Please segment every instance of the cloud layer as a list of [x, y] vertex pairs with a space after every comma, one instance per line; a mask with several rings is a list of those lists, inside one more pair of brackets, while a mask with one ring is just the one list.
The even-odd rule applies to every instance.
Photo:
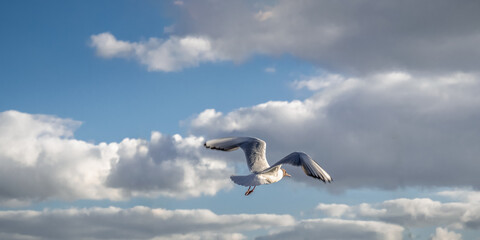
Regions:
[[[461, 231], [467, 229], [478, 229], [480, 216], [479, 199], [479, 192], [464, 190], [453, 190], [437, 193], [437, 196], [446, 197], [454, 201], [440, 202], [429, 198], [415, 199], [400, 198], [377, 203], [364, 203], [356, 205], [318, 203], [316, 210], [322, 212], [326, 217], [296, 220], [290, 215], [268, 214], [217, 214], [207, 209], [185, 209], [171, 210], [138, 206], [124, 209], [115, 207], [101, 208], [74, 208], [37, 211], [33, 210], [22, 210], [0, 211], [0, 238], [5, 239], [120, 239], [218, 239], [246, 239], [246, 234], [258, 236], [254, 239], [316, 239], [320, 236], [324, 239], [371, 239], [400, 240], [407, 236], [414, 239], [428, 237], [433, 240], [454, 239], [462, 239]], [[434, 232], [415, 232], [422, 229], [435, 229]]]
[[153, 209], [146, 207], [138, 206], [133, 208], [123, 209], [112, 207], [106, 208], [64, 209], [37, 211], [0, 211], [0, 236], [4, 239], [116, 239], [153, 239], [157, 240], [164, 239], [245, 239], [239, 232], [290, 226], [296, 222], [290, 215], [260, 214], [246, 214], [218, 215], [209, 210], [202, 209], [184, 210]]
[[160, 195], [179, 198], [213, 194], [222, 189], [229, 189], [232, 185], [228, 178], [234, 170], [224, 162], [201, 154], [203, 139], [194, 137], [166, 136], [158, 132], [153, 132], [150, 141], [139, 139], [125, 139], [119, 143], [107, 143], [94, 144], [74, 139], [73, 132], [80, 122], [44, 115], [34, 115], [12, 111], [0, 112], [0, 192], [0, 204], [5, 205], [19, 205], [49, 199], [73, 200], [78, 199], [105, 199], [118, 200], [133, 196], [155, 196]]

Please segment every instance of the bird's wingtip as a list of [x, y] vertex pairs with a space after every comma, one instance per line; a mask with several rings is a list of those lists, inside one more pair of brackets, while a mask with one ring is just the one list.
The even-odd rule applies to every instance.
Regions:
[[326, 184], [326, 183], [330, 183], [333, 182], [333, 178], [328, 178], [330, 179], [319, 179], [322, 181]]

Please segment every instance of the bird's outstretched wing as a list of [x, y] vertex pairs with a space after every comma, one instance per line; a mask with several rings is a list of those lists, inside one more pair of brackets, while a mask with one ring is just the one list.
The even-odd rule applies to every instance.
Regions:
[[262, 140], [257, 138], [247, 137], [232, 137], [230, 138], [225, 138], [209, 140], [204, 143], [204, 146], [211, 149], [226, 151], [232, 151], [240, 148], [244, 151], [246, 158], [247, 164], [251, 172], [255, 173], [260, 172], [270, 167], [266, 159], [266, 154], [265, 156], [266, 148], [266, 143]]
[[308, 155], [302, 152], [293, 152], [277, 162], [268, 169], [263, 171], [267, 171], [272, 168], [279, 165], [286, 164], [290, 164], [294, 166], [301, 166], [306, 175], [316, 178], [324, 182], [330, 182], [333, 180], [328, 173], [316, 162]]

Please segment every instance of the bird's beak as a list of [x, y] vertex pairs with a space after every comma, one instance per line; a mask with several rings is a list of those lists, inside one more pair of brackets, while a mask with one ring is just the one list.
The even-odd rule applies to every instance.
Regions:
[[285, 176], [290, 177], [292, 176], [286, 172], [285, 171]]

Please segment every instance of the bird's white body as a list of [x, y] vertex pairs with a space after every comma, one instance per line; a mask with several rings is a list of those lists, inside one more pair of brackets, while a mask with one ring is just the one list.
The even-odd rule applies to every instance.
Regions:
[[240, 185], [249, 187], [250, 186], [254, 186], [274, 183], [279, 181], [284, 177], [284, 173], [280, 166], [276, 166], [273, 170], [267, 172], [253, 173], [248, 175], [242, 176], [231, 176], [232, 181], [237, 184]]
[[[290, 176], [281, 168], [282, 164], [290, 164], [294, 166], [301, 166], [303, 170], [307, 175], [325, 182], [331, 182], [332, 179], [328, 173], [324, 170], [309, 156], [302, 152], [294, 152], [288, 155], [273, 165], [269, 165], [266, 159], [266, 144], [262, 139], [247, 137], [234, 137], [228, 138], [215, 139], [205, 142], [205, 147], [218, 150], [227, 151], [232, 151], [240, 148], [244, 151], [249, 169], [252, 173], [248, 175], [240, 176], [231, 176], [232, 181], [240, 185], [248, 187], [274, 183], [280, 181], [285, 175]], [[250, 190], [245, 194], [248, 195]]]

